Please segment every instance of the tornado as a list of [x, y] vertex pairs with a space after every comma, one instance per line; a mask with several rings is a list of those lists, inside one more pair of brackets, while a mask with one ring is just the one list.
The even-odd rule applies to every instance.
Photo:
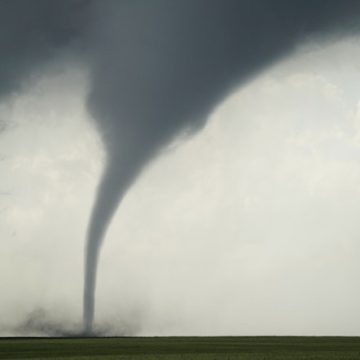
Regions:
[[109, 225], [122, 199], [144, 170], [176, 137], [189, 135], [200, 130], [215, 107], [229, 94], [275, 62], [289, 55], [304, 41], [329, 41], [340, 36], [357, 36], [360, 28], [360, 1], [356, 0], [123, 0], [65, 0], [54, 2], [46, 0], [1, 0], [0, 5], [0, 98], [3, 100], [23, 89], [38, 74], [46, 71], [48, 63], [61, 61], [69, 66], [84, 66], [89, 76], [87, 106], [89, 114], [102, 140], [106, 155], [103, 173], [98, 186], [86, 234], [83, 301], [83, 333], [93, 334], [97, 272], [101, 248]]
[[359, 3], [355, 1], [340, 1], [234, 0], [137, 0], [133, 1], [106, 1], [96, 3], [93, 9], [98, 16], [96, 25], [92, 30], [97, 40], [91, 54], [92, 86], [88, 101], [88, 106], [103, 140], [107, 155], [105, 169], [97, 193], [88, 229], [85, 259], [84, 314], [84, 332], [91, 333], [94, 319], [96, 278], [100, 250], [108, 226], [123, 197], [149, 162], [161, 152], [178, 134], [190, 134], [202, 128], [214, 107], [236, 88], [274, 62], [291, 53], [298, 43], [310, 36], [325, 33], [339, 33], [352, 28], [352, 21], [359, 12]]

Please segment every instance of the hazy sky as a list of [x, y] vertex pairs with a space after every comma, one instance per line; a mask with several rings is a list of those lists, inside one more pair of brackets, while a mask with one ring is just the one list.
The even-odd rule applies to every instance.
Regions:
[[[226, 335], [270, 334], [283, 335], [360, 335], [359, 314], [360, 289], [358, 285], [359, 264], [360, 162], [360, 97], [357, 86], [360, 82], [359, 56], [360, 42], [354, 39], [346, 39], [319, 47], [309, 44], [300, 48], [290, 57], [258, 76], [231, 96], [216, 109], [203, 131], [188, 139], [178, 140], [150, 165], [126, 196], [110, 227], [99, 264], [96, 324], [110, 332], [142, 335]], [[10, 124], [1, 132], [0, 151], [0, 210], [1, 214], [0, 231], [1, 244], [0, 259], [0, 335], [19, 333], [23, 320], [38, 316], [45, 323], [64, 323], [67, 328], [81, 324], [84, 234], [104, 158], [104, 152], [99, 138], [85, 109], [85, 99], [88, 91], [87, 70], [78, 66], [70, 69], [55, 64], [31, 87], [0, 105], [0, 124]]]

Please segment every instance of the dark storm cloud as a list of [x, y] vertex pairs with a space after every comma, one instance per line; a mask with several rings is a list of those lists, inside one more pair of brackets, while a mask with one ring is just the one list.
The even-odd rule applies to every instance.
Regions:
[[84, 318], [87, 331], [91, 331], [94, 313], [94, 297], [99, 250], [108, 225], [122, 197], [146, 165], [176, 136], [202, 128], [210, 112], [230, 91], [273, 62], [286, 55], [300, 42], [316, 34], [338, 34], [357, 31], [360, 2], [355, 0], [133, 0], [63, 1], [59, 2], [41, 1], [4, 1], [0, 1], [0, 44], [1, 50], [0, 93], [6, 94], [16, 89], [24, 79], [47, 60], [56, 56], [61, 48], [71, 48], [80, 53], [89, 68], [91, 88], [88, 100], [88, 105], [107, 152], [107, 160], [103, 176], [99, 186], [89, 226], [86, 253], [84, 303]]
[[0, 0], [0, 96], [8, 95], [17, 90], [34, 71], [41, 71], [41, 67], [49, 60], [59, 55], [59, 50], [65, 46], [71, 45], [76, 39], [84, 27], [86, 20], [86, 9], [89, 3], [87, 0], [59, 1], [35, 0], [30, 1], [22, 0]]

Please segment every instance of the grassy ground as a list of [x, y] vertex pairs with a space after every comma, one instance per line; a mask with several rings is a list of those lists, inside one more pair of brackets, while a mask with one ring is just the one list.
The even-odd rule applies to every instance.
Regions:
[[98, 360], [102, 359], [109, 360], [126, 360], [131, 359], [146, 360], [163, 359], [178, 360], [183, 359], [206, 360], [214, 359], [243, 360], [333, 360], [351, 360], [360, 359], [360, 338], [350, 337], [167, 337], [153, 338], [41, 338], [6, 338], [0, 339], [0, 359], [35, 359]]

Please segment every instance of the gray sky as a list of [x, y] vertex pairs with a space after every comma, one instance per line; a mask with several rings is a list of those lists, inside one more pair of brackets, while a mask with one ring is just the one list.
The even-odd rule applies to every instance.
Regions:
[[[35, 254], [48, 258], [51, 264], [60, 259], [72, 278], [79, 273], [69, 266], [70, 257], [77, 253], [74, 238], [85, 237], [83, 304], [83, 327], [74, 316], [70, 322], [62, 317], [70, 311], [52, 310], [30, 303], [31, 293], [43, 299], [42, 288], [29, 280], [30, 293], [24, 296], [30, 309], [20, 316], [17, 332], [29, 333], [40, 330], [50, 335], [109, 333], [136, 334], [151, 332], [156, 323], [169, 334], [189, 325], [187, 318], [194, 320], [188, 331], [202, 332], [198, 326], [212, 327], [207, 311], [215, 311], [210, 301], [203, 305], [206, 295], [227, 309], [246, 302], [244, 293], [210, 292], [223, 283], [233, 288], [241, 278], [222, 276], [220, 270], [233, 262], [226, 257], [239, 251], [249, 260], [252, 250], [259, 261], [248, 262], [261, 267], [267, 275], [266, 256], [276, 256], [275, 238], [282, 253], [291, 242], [282, 243], [281, 239], [310, 239], [304, 229], [321, 239], [341, 234], [317, 216], [326, 213], [331, 224], [339, 217], [327, 198], [340, 189], [331, 187], [332, 172], [338, 170], [347, 179], [352, 178], [342, 164], [356, 156], [344, 142], [337, 123], [340, 118], [355, 119], [354, 67], [338, 56], [354, 51], [345, 49], [328, 55], [334, 70], [319, 61], [320, 55], [300, 61], [300, 52], [306, 57], [342, 40], [355, 47], [349, 38], [359, 33], [360, 3], [355, 0], [340, 1], [334, 0], [241, 0], [136, 0], [131, 1], [69, 0], [53, 3], [43, 0], [35, 0], [30, 4], [21, 0], [3, 0], [0, 5], [0, 93], [3, 113], [0, 125], [4, 166], [11, 166], [0, 194], [7, 202], [24, 203], [26, 212], [4, 204], [2, 211], [10, 214], [10, 221], [26, 221], [28, 225], [17, 224], [8, 234], [12, 240], [24, 233], [25, 244], [18, 244], [24, 257], [22, 264], [37, 267], [38, 277], [51, 275], [51, 266], [42, 268], [35, 260]], [[142, 250], [126, 253], [127, 246], [115, 251], [120, 264], [132, 266], [108, 283], [97, 273], [101, 249], [107, 235], [120, 239], [116, 243], [147, 244]], [[221, 105], [237, 86], [241, 89], [236, 112], [241, 128], [231, 129], [228, 121], [212, 130], [217, 118], [230, 119], [231, 105]], [[121, 293], [119, 321], [101, 311], [115, 307], [102, 302], [101, 293], [107, 285], [110, 291], [105, 301], [115, 301], [116, 288]], [[165, 309], [161, 297], [171, 309], [184, 308], [188, 313], [177, 320], [155, 313]], [[328, 175], [321, 173], [323, 156], [338, 159]], [[236, 248], [236, 243], [247, 244], [246, 237], [266, 250], [264, 259], [260, 249]], [[56, 243], [48, 254], [44, 243], [37, 252], [33, 243], [42, 238]], [[219, 333], [228, 326], [226, 321], [236, 321], [232, 313], [217, 317], [226, 323], [214, 326]], [[118, 211], [122, 220], [118, 235], [112, 235], [118, 224], [112, 221], [122, 200], [126, 205]], [[152, 277], [163, 280], [164, 292], [153, 292]], [[83, 214], [88, 222], [74, 213], [79, 201], [87, 201]], [[65, 276], [49, 282], [63, 291]], [[180, 180], [181, 187], [166, 194], [167, 185]], [[204, 133], [180, 146], [185, 139], [200, 130]], [[234, 180], [237, 168], [248, 184]], [[76, 236], [70, 234], [80, 223], [83, 233]], [[249, 304], [255, 305], [256, 291], [250, 291]], [[308, 75], [305, 62], [318, 68]], [[312, 163], [303, 160], [304, 153], [317, 160]], [[189, 146], [194, 147], [187, 159], [183, 153]], [[135, 184], [141, 193], [127, 193]], [[67, 252], [61, 253], [59, 246], [67, 242]], [[188, 300], [181, 303], [179, 294], [188, 294]], [[227, 139], [230, 134], [241, 133], [234, 141]], [[265, 326], [259, 311], [257, 326]], [[16, 174], [22, 182], [14, 191]], [[123, 226], [130, 226], [129, 234], [123, 234]], [[286, 61], [269, 72], [269, 66]], [[62, 216], [66, 215], [73, 219], [74, 226]], [[305, 85], [303, 103], [298, 100]], [[309, 178], [303, 176], [313, 170], [316, 174]], [[51, 223], [40, 224], [45, 215]], [[353, 128], [347, 126], [345, 133], [348, 137]], [[232, 142], [236, 149], [225, 153]], [[224, 274], [237, 274], [231, 267]], [[336, 209], [341, 208], [342, 199], [338, 199]], [[201, 161], [196, 162], [195, 154], [201, 154]], [[72, 295], [80, 293], [67, 286]], [[43, 195], [42, 201], [34, 197], [38, 193]], [[57, 166], [64, 166], [65, 177]], [[354, 200], [353, 191], [345, 194]], [[201, 144], [203, 136], [211, 138]], [[152, 175], [159, 166], [165, 168]], [[264, 290], [258, 294], [264, 300]]]
[[[358, 272], [360, 187], [360, 98], [356, 87], [360, 80], [360, 72], [356, 61], [360, 55], [360, 42], [349, 38], [319, 46], [308, 44], [298, 48], [293, 55], [272, 67], [235, 92], [216, 108], [203, 131], [188, 139], [179, 139], [148, 167], [125, 198], [110, 227], [99, 264], [96, 323], [109, 332], [142, 335], [226, 335], [292, 334], [297, 335], [360, 335]], [[31, 87], [1, 104], [0, 117], [10, 124], [1, 134], [0, 149], [0, 202], [1, 222], [0, 281], [2, 288], [0, 300], [1, 335], [17, 334], [25, 319], [40, 316], [51, 324], [63, 323], [69, 328], [81, 326], [84, 232], [105, 158], [101, 140], [85, 108], [89, 77], [85, 67], [53, 65]]]

